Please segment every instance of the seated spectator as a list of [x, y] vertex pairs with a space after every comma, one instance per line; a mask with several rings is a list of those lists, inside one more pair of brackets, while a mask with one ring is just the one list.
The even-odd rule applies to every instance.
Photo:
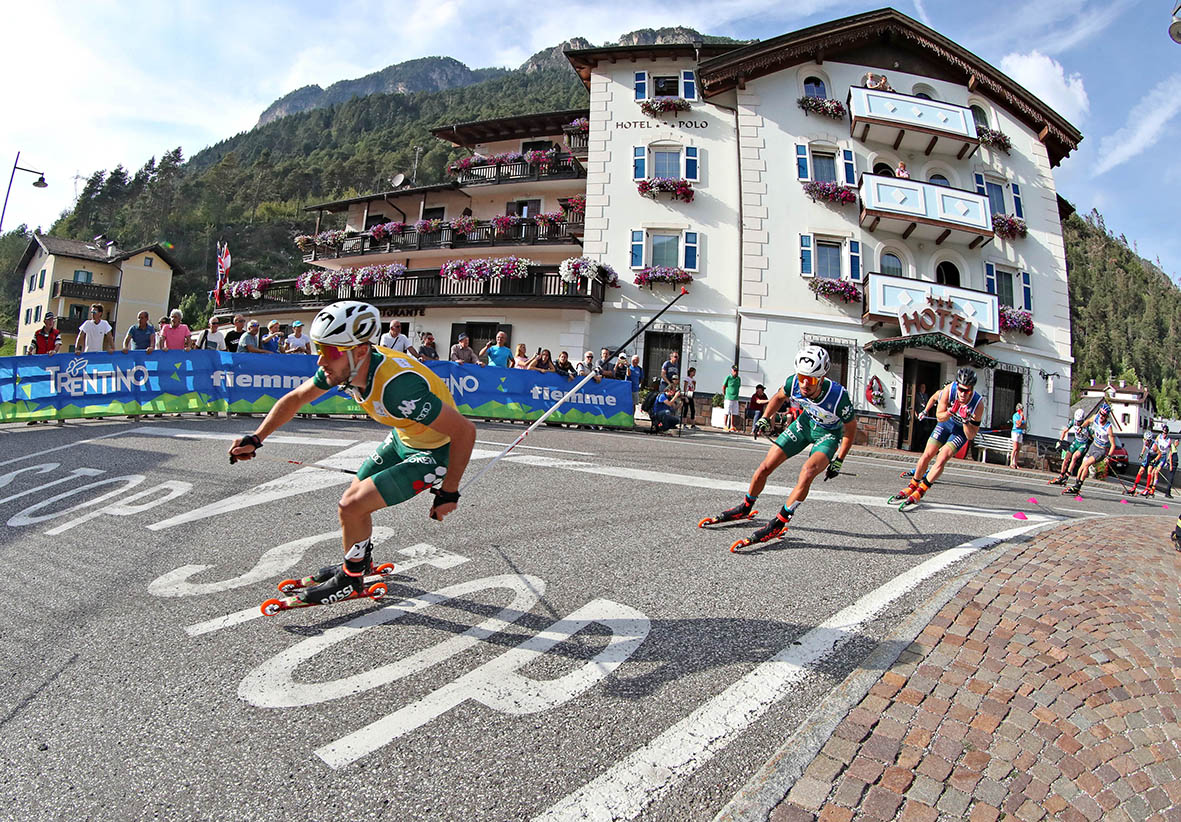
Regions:
[[312, 354], [311, 337], [302, 333], [303, 324], [301, 320], [295, 320], [292, 324], [292, 334], [288, 335], [285, 342], [285, 353], [293, 353]]
[[450, 356], [450, 361], [472, 364], [481, 364], [475, 352], [470, 346], [470, 342], [468, 334], [464, 333], [460, 333], [458, 337], [458, 342], [451, 347]]
[[271, 320], [267, 326], [267, 333], [263, 338], [260, 344], [261, 348], [270, 353], [279, 353], [284, 337], [279, 324], [278, 320]]
[[676, 427], [679, 422], [679, 413], [683, 398], [679, 390], [679, 377], [671, 376], [668, 387], [660, 391], [653, 405], [649, 415], [652, 422], [652, 426], [649, 433], [661, 433]]
[[546, 373], [555, 373], [556, 369], [552, 360], [551, 353], [548, 349], [540, 349], [537, 355], [531, 358], [527, 367], [531, 370]]
[[602, 376], [596, 372], [596, 366], [593, 352], [587, 351], [584, 356], [583, 360], [578, 363], [576, 367], [576, 372], [579, 377], [584, 377], [588, 375], [594, 375], [594, 382], [601, 382]]
[[506, 332], [500, 330], [496, 335], [495, 341], [485, 345], [478, 354], [482, 358], [486, 356], [488, 364], [492, 366], [505, 368], [514, 367], [512, 352], [508, 345], [508, 337]]
[[239, 339], [237, 353], [268, 353], [267, 350], [261, 347], [259, 335], [260, 329], [260, 323], [256, 320], [252, 320], [248, 323], [246, 331]]
[[423, 341], [419, 348], [419, 359], [425, 361], [432, 360], [436, 361], [439, 359], [435, 343], [434, 335], [430, 332], [426, 332], [423, 337]]
[[225, 340], [224, 335], [220, 330], [220, 320], [215, 317], [211, 317], [208, 322], [207, 328], [202, 331], [198, 338], [195, 348], [199, 350], [225, 350]]
[[168, 324], [161, 329], [162, 346], [163, 350], [189, 350], [192, 345], [192, 333], [188, 326], [182, 322], [182, 312], [178, 309], [173, 309], [170, 313]]
[[770, 399], [765, 392], [765, 385], [758, 384], [748, 403], [745, 414], [745, 418], [749, 421], [752, 428], [758, 421], [763, 416], [764, 410]]
[[245, 318], [241, 315], [235, 315], [233, 319], [233, 329], [225, 333], [225, 340], [226, 350], [230, 352], [237, 352], [239, 340], [245, 332]]
[[526, 344], [522, 343], [517, 343], [514, 361], [514, 367], [521, 368], [523, 369], [528, 367], [528, 364], [531, 358], [527, 354]]
[[570, 362], [567, 351], [562, 351], [559, 355], [554, 367], [556, 373], [567, 378], [568, 380], [573, 381], [576, 376], [576, 372], [574, 364]]

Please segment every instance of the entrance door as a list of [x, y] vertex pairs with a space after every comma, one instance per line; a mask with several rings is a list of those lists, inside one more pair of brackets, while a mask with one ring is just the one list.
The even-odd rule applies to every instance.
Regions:
[[993, 371], [994, 385], [991, 407], [991, 429], [1010, 429], [1012, 424], [1012, 416], [1022, 395], [1023, 383], [1023, 376], [1019, 373], [998, 369]]
[[933, 415], [924, 421], [917, 420], [916, 415], [922, 411], [930, 397], [943, 386], [940, 376], [941, 368], [939, 364], [910, 358], [904, 358], [904, 379], [900, 430], [899, 447], [906, 450], [920, 451], [924, 448], [934, 424]]
[[[682, 354], [683, 338], [682, 333], [656, 332], [647, 332], [644, 338], [643, 366], [645, 375], [645, 383], [650, 386], [658, 382], [661, 368], [671, 352]], [[681, 374], [684, 375], [686, 368], [682, 356], [681, 363]]]

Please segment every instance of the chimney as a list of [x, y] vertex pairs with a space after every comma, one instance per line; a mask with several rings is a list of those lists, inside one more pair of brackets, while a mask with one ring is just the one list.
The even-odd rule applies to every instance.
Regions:
[[114, 257], [119, 253], [119, 249], [115, 240], [108, 240], [106, 243], [106, 255], [109, 260]]
[[1126, 387], [1126, 381], [1122, 379], [1120, 380], [1119, 381], [1119, 387], [1122, 388]]

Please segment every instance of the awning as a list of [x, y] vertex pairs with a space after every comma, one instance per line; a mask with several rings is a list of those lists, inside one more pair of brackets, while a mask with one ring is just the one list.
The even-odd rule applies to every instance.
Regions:
[[907, 348], [918, 347], [926, 348], [954, 356], [957, 360], [966, 362], [978, 368], [996, 368], [997, 360], [972, 347], [941, 333], [932, 333], [876, 339], [864, 344], [863, 349], [868, 352], [879, 352], [894, 353]]

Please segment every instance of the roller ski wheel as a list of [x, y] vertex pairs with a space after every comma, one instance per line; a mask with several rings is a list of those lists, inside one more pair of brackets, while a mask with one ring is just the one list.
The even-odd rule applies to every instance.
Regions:
[[751, 510], [748, 514], [740, 516], [730, 517], [721, 516], [715, 517], [706, 517], [699, 521], [698, 528], [704, 528], [711, 525], [729, 522], [735, 522], [745, 520], [749, 520], [758, 514], [758, 510]]
[[898, 510], [901, 512], [906, 512], [918, 505], [918, 500], [907, 497], [899, 503]]
[[1062, 490], [1061, 495], [1068, 495], [1081, 496], [1081, 488], [1077, 487], [1067, 487]]
[[1059, 476], [1049, 480], [1047, 484], [1052, 485], [1065, 485], [1066, 481], [1066, 477]]
[[269, 599], [260, 606], [261, 613], [265, 616], [274, 616], [283, 611], [326, 605], [331, 605], [352, 600], [369, 598], [375, 601], [380, 601], [388, 595], [388, 585], [383, 581], [379, 581], [355, 591], [348, 595], [332, 602], [314, 603], [304, 601], [295, 596], [290, 596], [282, 598]]
[[780, 540], [785, 534], [788, 528], [788, 523], [782, 521], [777, 516], [767, 525], [757, 531], [750, 537], [737, 540], [730, 547], [730, 552], [737, 553], [750, 546]]

